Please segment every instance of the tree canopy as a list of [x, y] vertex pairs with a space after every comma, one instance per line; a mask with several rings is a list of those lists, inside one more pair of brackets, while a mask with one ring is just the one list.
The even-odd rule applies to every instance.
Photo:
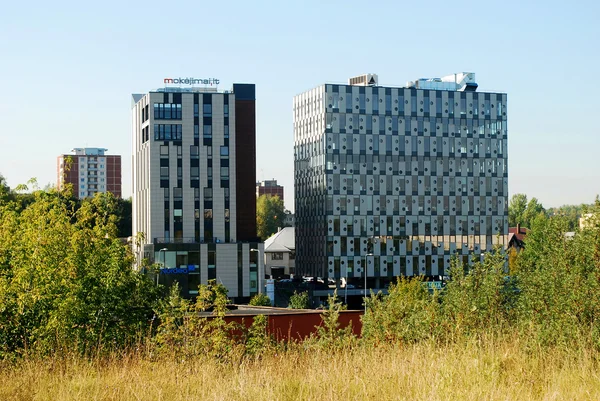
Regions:
[[276, 233], [279, 227], [284, 227], [284, 221], [285, 213], [283, 200], [277, 196], [261, 195], [257, 200], [257, 235], [264, 241], [272, 235]]
[[534, 219], [540, 214], [547, 214], [542, 204], [534, 197], [528, 201], [526, 194], [514, 194], [510, 200], [508, 208], [509, 226], [511, 227], [515, 227], [519, 224], [524, 227], [530, 227]]
[[152, 316], [152, 306], [158, 295], [156, 288], [147, 278], [132, 269], [132, 256], [130, 247], [118, 239], [118, 215], [119, 201], [111, 194], [98, 194], [93, 198], [77, 202], [68, 191], [51, 191], [37, 190], [27, 195], [27, 202], [21, 202], [22, 195], [13, 193], [13, 199], [0, 199], [0, 355], [24, 349], [37, 349], [44, 353], [66, 346], [88, 351], [86, 347], [101, 347], [105, 344], [124, 344], [131, 340]]

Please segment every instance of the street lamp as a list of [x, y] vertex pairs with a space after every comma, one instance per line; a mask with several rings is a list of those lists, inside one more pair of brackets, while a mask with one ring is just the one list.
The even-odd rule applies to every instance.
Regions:
[[348, 268], [346, 265], [345, 270], [346, 274], [345, 275], [345, 283], [344, 290], [345, 288], [344, 304], [347, 305], [347, 298], [348, 280]]
[[[164, 253], [163, 256], [163, 264], [162, 262], [163, 268], [164, 268], [166, 264], [166, 253]], [[160, 253], [163, 252], [165, 252], [169, 249], [165, 248], [163, 248], [158, 251], [159, 257], [160, 260]], [[159, 272], [157, 272], [156, 277], [156, 284], [158, 287], [159, 283]]]
[[366, 249], [368, 253], [366, 254], [365, 254], [363, 270], [364, 272], [364, 292], [365, 298], [364, 303], [365, 301], [364, 308], [365, 308], [364, 312], [366, 315], [367, 305], [367, 257], [369, 256], [373, 256], [373, 246], [377, 241], [375, 237], [371, 237], [367, 239], [367, 245]]
[[365, 255], [363, 270], [364, 272], [364, 286], [365, 302], [365, 306], [364, 304], [365, 309], [365, 313], [366, 315], [367, 303], [367, 299], [366, 301], [367, 293], [367, 257], [369, 256], [373, 256], [373, 253], [369, 253]]
[[[249, 250], [251, 251], [249, 252], [256, 252], [258, 255], [258, 293], [262, 294], [263, 292], [263, 287], [262, 283], [264, 278], [264, 263], [262, 263], [260, 249], [257, 249], [253, 248]], [[261, 271], [261, 266], [262, 268], [263, 271]]]

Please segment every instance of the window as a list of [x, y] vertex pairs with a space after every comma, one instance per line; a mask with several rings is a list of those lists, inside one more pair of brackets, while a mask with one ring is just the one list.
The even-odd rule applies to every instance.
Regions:
[[168, 156], [169, 154], [169, 146], [167, 145], [161, 145], [160, 148], [160, 155], [163, 156]]
[[271, 254], [271, 260], [283, 260], [283, 253], [281, 252], [275, 252]]
[[212, 209], [204, 209], [204, 219], [207, 220], [211, 220], [213, 217], [213, 213]]
[[182, 104], [174, 104], [154, 103], [154, 119], [182, 119]]
[[220, 155], [223, 156], [229, 156], [229, 150], [228, 146], [221, 146], [220, 149]]
[[178, 188], [176, 187], [174, 188], [173, 189], [173, 195], [174, 199], [179, 200], [183, 199], [182, 198], [182, 188]]
[[224, 138], [229, 138], [229, 125], [225, 125], [224, 128]]
[[193, 158], [198, 158], [199, 154], [199, 147], [197, 146], [190, 146], [190, 156]]
[[199, 115], [199, 104], [194, 104], [194, 117], [198, 117]]
[[191, 177], [198, 177], [199, 175], [199, 167], [191, 167], [190, 172]]
[[211, 117], [212, 115], [212, 104], [203, 104], [203, 116], [206, 117]]
[[203, 128], [203, 134], [204, 138], [212, 138], [212, 126], [210, 125], [204, 125]]
[[226, 104], [224, 106], [224, 115], [225, 117], [229, 116], [229, 106], [230, 105]]
[[160, 177], [163, 178], [168, 178], [169, 176], [169, 167], [161, 167], [160, 170]]
[[80, 184], [80, 189], [85, 189], [85, 185], [83, 183], [81, 186]]
[[220, 171], [221, 178], [229, 177], [229, 167], [222, 167], [221, 166]]
[[206, 187], [204, 189], [204, 200], [212, 200], [212, 197], [213, 193], [212, 188]]
[[154, 124], [154, 134], [155, 140], [182, 140], [182, 124]]
[[85, 182], [85, 178], [81, 178], [81, 182]]

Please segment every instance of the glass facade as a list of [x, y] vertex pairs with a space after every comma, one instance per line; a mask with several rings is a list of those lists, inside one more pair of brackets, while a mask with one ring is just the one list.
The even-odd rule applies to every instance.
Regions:
[[[508, 233], [507, 212], [507, 157], [506, 94], [341, 85], [326, 85], [297, 96], [294, 102], [297, 267], [303, 274], [324, 277], [361, 277], [366, 269], [369, 277], [392, 277], [404, 275], [446, 276], [453, 254], [468, 262], [496, 245], [504, 245]], [[494, 106], [501, 111], [480, 112], [476, 110], [493, 110]]]

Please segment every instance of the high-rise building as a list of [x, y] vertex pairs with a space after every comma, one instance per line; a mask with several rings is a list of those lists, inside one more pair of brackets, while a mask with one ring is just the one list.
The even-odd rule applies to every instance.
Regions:
[[76, 148], [72, 150], [73, 154], [64, 154], [57, 157], [57, 188], [62, 189], [67, 184], [71, 184], [73, 189], [73, 194], [78, 198], [93, 197], [95, 193], [99, 193], [112, 192], [116, 197], [121, 197], [121, 155], [110, 155], [104, 154], [108, 149], [100, 148]]
[[365, 263], [370, 287], [380, 287], [396, 276], [424, 275], [433, 280], [447, 274], [454, 254], [467, 263], [498, 245], [505, 244], [508, 232], [507, 211], [507, 94], [478, 92], [473, 73], [461, 73], [442, 78], [422, 79], [408, 83], [406, 87], [379, 87], [377, 75], [369, 74], [350, 79], [349, 85], [325, 84], [296, 96], [294, 100], [296, 252], [296, 270], [300, 274], [340, 279], [346, 277], [362, 284]]
[[163, 266], [159, 279], [166, 284], [178, 280], [185, 296], [195, 296], [199, 284], [214, 279], [228, 287], [230, 297], [238, 300], [252, 296], [261, 289], [264, 274], [260, 274], [263, 247], [256, 235], [256, 200], [253, 189], [255, 184], [255, 86], [251, 84], [234, 84], [232, 91], [218, 91], [214, 88], [194, 88], [166, 87], [144, 94], [133, 94], [132, 118], [133, 136], [133, 235], [143, 234], [143, 245], [137, 254]]
[[277, 184], [277, 180], [273, 179], [274, 180], [267, 180], [256, 183], [256, 196], [258, 199], [261, 195], [278, 196], [283, 202], [284, 198], [284, 187]]

